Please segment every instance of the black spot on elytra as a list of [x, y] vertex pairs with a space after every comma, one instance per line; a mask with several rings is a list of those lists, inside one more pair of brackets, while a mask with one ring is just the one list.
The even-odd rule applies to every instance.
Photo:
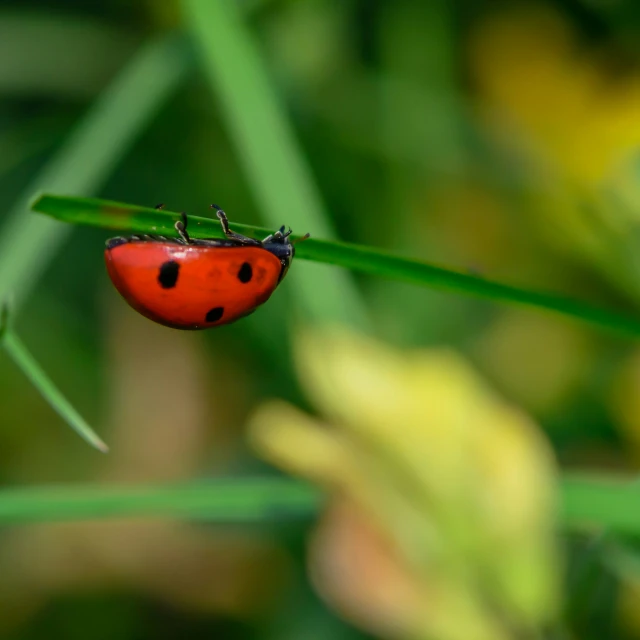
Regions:
[[216, 307], [208, 311], [205, 318], [206, 322], [210, 323], [215, 322], [221, 319], [223, 315], [224, 311], [224, 307]]
[[175, 287], [178, 279], [180, 264], [175, 261], [167, 261], [160, 266], [158, 277], [158, 281], [161, 287], [167, 289]]
[[238, 279], [243, 283], [248, 283], [252, 279], [253, 273], [251, 265], [247, 262], [244, 262], [241, 267], [237, 275]]

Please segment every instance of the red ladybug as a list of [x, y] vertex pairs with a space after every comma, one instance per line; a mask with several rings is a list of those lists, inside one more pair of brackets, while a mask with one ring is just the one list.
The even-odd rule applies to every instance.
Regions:
[[260, 241], [230, 231], [226, 214], [216, 205], [210, 205], [217, 211], [226, 239], [192, 239], [187, 232], [187, 218], [185, 214], [175, 224], [179, 238], [146, 235], [113, 238], [106, 243], [105, 257], [108, 273], [116, 289], [133, 308], [149, 319], [169, 327], [188, 330], [202, 329], [231, 323], [251, 313], [268, 299], [285, 276], [296, 251], [289, 238], [291, 230], [285, 231], [284, 227]]

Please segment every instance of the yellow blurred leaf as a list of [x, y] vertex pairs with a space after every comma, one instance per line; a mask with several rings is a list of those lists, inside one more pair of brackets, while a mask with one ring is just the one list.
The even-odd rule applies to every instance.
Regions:
[[[254, 445], [262, 454], [283, 468], [324, 485], [335, 498], [316, 541], [312, 564], [326, 598], [353, 620], [394, 638], [398, 629], [415, 637], [451, 639], [464, 638], [509, 638], [511, 623], [532, 630], [554, 618], [558, 603], [560, 564], [554, 537], [555, 466], [550, 448], [536, 426], [520, 410], [501, 401], [455, 351], [440, 349], [401, 352], [341, 328], [301, 331], [294, 350], [301, 383], [330, 425], [324, 424], [283, 403], [267, 404], [254, 415], [249, 428]], [[335, 540], [360, 550], [349, 555]], [[383, 591], [392, 583], [404, 597]], [[388, 576], [379, 582], [373, 576]]]

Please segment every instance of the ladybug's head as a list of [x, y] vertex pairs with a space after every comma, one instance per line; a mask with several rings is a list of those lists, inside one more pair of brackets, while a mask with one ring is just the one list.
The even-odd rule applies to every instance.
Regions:
[[[295, 254], [295, 248], [290, 239], [291, 229], [286, 230], [284, 224], [280, 229], [262, 241], [262, 246], [280, 259], [282, 265], [282, 269], [279, 280], [282, 280], [286, 274]], [[297, 242], [303, 240], [309, 237], [308, 233], [302, 238], [295, 241]]]

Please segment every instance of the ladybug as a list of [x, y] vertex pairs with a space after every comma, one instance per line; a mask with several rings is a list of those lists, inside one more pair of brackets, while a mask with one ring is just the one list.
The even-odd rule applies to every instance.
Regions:
[[173, 328], [187, 330], [204, 329], [231, 323], [255, 311], [257, 307], [266, 302], [287, 273], [296, 251], [289, 238], [292, 229], [286, 231], [284, 226], [261, 241], [238, 234], [230, 230], [226, 213], [216, 205], [210, 205], [215, 209], [226, 239], [193, 239], [187, 232], [187, 217], [184, 212], [175, 224], [178, 238], [146, 235], [113, 238], [107, 241], [105, 255], [107, 270], [115, 287], [130, 306], [146, 317], [160, 324]]

